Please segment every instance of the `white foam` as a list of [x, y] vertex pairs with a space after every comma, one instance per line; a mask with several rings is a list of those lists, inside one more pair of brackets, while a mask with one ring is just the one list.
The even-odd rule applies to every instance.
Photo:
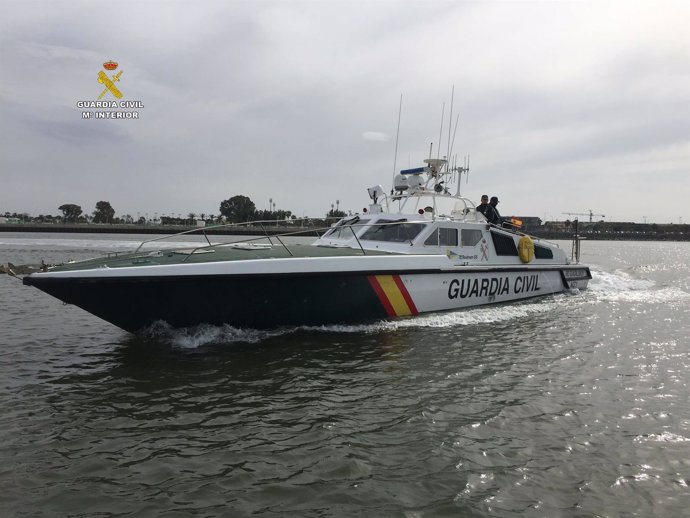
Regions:
[[176, 347], [188, 349], [214, 344], [257, 343], [272, 337], [286, 335], [300, 331], [322, 333], [375, 334], [405, 329], [426, 328], [447, 328], [500, 322], [546, 313], [554, 309], [554, 305], [559, 306], [570, 303], [571, 295], [560, 295], [542, 302], [530, 301], [511, 305], [489, 306], [452, 312], [432, 314], [411, 318], [388, 321], [384, 320], [368, 324], [285, 327], [273, 330], [261, 330], [246, 328], [236, 328], [229, 325], [217, 326], [206, 324], [185, 328], [176, 329], [163, 322], [157, 322], [142, 332], [143, 336], [165, 341]]
[[667, 287], [657, 288], [654, 280], [634, 278], [626, 272], [619, 270], [612, 272], [599, 271], [593, 270], [587, 293], [597, 301], [622, 301], [656, 303], [665, 303], [671, 301], [681, 301], [690, 300], [690, 294], [677, 287]]
[[618, 270], [611, 272], [600, 271], [592, 269], [592, 278], [588, 286], [588, 290], [593, 293], [608, 292], [619, 292], [639, 290], [647, 290], [651, 288], [656, 284], [652, 281], [647, 279], [636, 279], [625, 272]]
[[294, 331], [294, 329], [281, 329], [268, 331], [264, 330], [236, 328], [228, 325], [217, 326], [206, 324], [185, 328], [174, 328], [165, 322], [159, 320], [143, 331], [142, 335], [147, 338], [153, 338], [165, 341], [176, 347], [190, 349], [212, 344], [249, 343], [258, 343], [272, 336], [276, 336]]
[[690, 294], [677, 288], [667, 287], [657, 289], [653, 280], [637, 279], [622, 271], [609, 272], [593, 270], [593, 277], [587, 290], [576, 290], [535, 300], [490, 306], [484, 306], [450, 312], [437, 313], [395, 320], [384, 320], [368, 324], [312, 326], [287, 327], [274, 330], [263, 330], [236, 328], [229, 325], [215, 326], [206, 324], [182, 329], [175, 329], [162, 322], [152, 325], [144, 335], [165, 340], [178, 348], [195, 348], [210, 344], [257, 343], [269, 338], [299, 332], [369, 334], [393, 332], [398, 330], [426, 328], [450, 328], [503, 322], [547, 313], [559, 308], [569, 309], [576, 305], [609, 301], [627, 301], [653, 303], [675, 300], [690, 300]]
[[374, 333], [394, 331], [399, 329], [422, 328], [446, 328], [491, 323], [521, 318], [536, 314], [548, 312], [554, 309], [554, 304], [561, 304], [568, 301], [560, 295], [543, 302], [526, 302], [509, 305], [493, 306], [484, 306], [472, 309], [466, 309], [453, 312], [437, 313], [399, 320], [381, 321], [372, 324], [358, 325], [304, 326], [299, 329], [314, 331], [348, 333]]

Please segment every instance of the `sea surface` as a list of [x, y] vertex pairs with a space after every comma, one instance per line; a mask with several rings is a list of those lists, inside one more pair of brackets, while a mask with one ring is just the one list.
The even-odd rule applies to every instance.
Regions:
[[[593, 279], [588, 290], [519, 303], [368, 325], [258, 331], [206, 326], [176, 332], [160, 324], [139, 338], [4, 275], [0, 277], [0, 516], [140, 517], [349, 516], [368, 517], [545, 516], [549, 517], [690, 516], [690, 243], [584, 241], [582, 261], [592, 266]], [[134, 248], [139, 237], [112, 235], [0, 234], [0, 263], [55, 263]]]

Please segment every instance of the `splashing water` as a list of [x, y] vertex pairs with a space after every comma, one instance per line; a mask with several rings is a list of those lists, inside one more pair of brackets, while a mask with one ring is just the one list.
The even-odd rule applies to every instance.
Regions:
[[655, 303], [665, 303], [671, 301], [677, 301], [690, 300], [690, 294], [677, 287], [665, 286], [658, 287], [653, 280], [635, 278], [619, 269], [613, 272], [597, 271], [593, 269], [593, 278], [588, 287], [589, 294], [596, 302], [611, 301], [621, 301]]
[[450, 328], [508, 321], [546, 313], [571, 302], [574, 297], [570, 294], [561, 294], [539, 302], [530, 301], [496, 306], [488, 306], [390, 321], [383, 320], [367, 324], [344, 325], [340, 324], [317, 326], [303, 326], [287, 327], [271, 330], [262, 330], [246, 328], [236, 328], [229, 325], [216, 326], [209, 324], [203, 324], [186, 328], [173, 328], [165, 322], [159, 321], [144, 330], [142, 337], [166, 341], [175, 347], [186, 348], [195, 348], [207, 345], [241, 343], [258, 343], [273, 337], [281, 336], [298, 332], [361, 334], [389, 333], [404, 329], [433, 328]]
[[219, 344], [250, 343], [259, 343], [271, 338], [301, 332], [325, 333], [366, 334], [389, 333], [404, 329], [435, 328], [448, 328], [496, 323], [531, 317], [558, 309], [568, 310], [578, 304], [623, 301], [653, 303], [690, 299], [690, 294], [673, 287], [656, 288], [655, 282], [647, 279], [637, 279], [622, 271], [607, 272], [593, 268], [593, 277], [586, 291], [574, 290], [535, 301], [527, 301], [495, 306], [487, 306], [389, 321], [384, 320], [366, 324], [286, 327], [272, 330], [238, 328], [228, 325], [216, 326], [207, 324], [177, 329], [159, 321], [142, 332], [144, 337], [165, 341], [175, 347], [187, 349]]

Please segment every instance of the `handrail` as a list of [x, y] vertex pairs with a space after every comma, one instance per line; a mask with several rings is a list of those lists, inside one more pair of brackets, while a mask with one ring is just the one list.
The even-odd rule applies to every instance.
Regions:
[[[281, 239], [279, 235], [275, 235], [276, 238], [285, 249], [291, 257], [294, 257], [294, 255]], [[270, 238], [269, 239], [270, 241]]]
[[[190, 257], [199, 251], [214, 247], [223, 247], [245, 243], [250, 244], [257, 241], [268, 239], [271, 246], [275, 246], [271, 238], [275, 238], [291, 257], [295, 255], [281, 238], [300, 235], [304, 235], [306, 229], [302, 229], [270, 235], [263, 223], [277, 223], [282, 220], [263, 220], [258, 221], [217, 225], [212, 228], [257, 226], [265, 233], [257, 237], [222, 243], [212, 244], [205, 231], [209, 228], [201, 227], [143, 241], [136, 249], [135, 254], [146, 244], [182, 235], [192, 234], [196, 232], [201, 232], [208, 243], [192, 248], [188, 255], [182, 262], [186, 262]], [[369, 222], [348, 224], [345, 222], [344, 226], [348, 227], [361, 251], [366, 256], [366, 251], [356, 232], [354, 227], [380, 227], [405, 224], [406, 223], [423, 223], [423, 221], [405, 219], [389, 222]], [[535, 240], [545, 242], [560, 249], [559, 244], [516, 230], [489, 223], [489, 228], [499, 229], [516, 235], [527, 236]], [[320, 238], [319, 232], [325, 233], [336, 227], [332, 225], [324, 227], [313, 227], [316, 236]], [[296, 221], [306, 221], [301, 219]]]
[[354, 225], [348, 225], [349, 228], [363, 253], [363, 255], [366, 255], [365, 249], [363, 247], [360, 241], [352, 227], [356, 225], [352, 224]]
[[134, 253], [136, 253], [146, 244], [157, 241], [168, 239], [174, 236], [184, 235], [185, 234], [189, 234], [200, 231], [204, 227], [198, 227], [200, 228], [195, 228], [187, 231], [177, 232], [176, 233], [163, 236], [142, 241], [139, 245], [135, 250]]
[[[186, 262], [189, 258], [197, 252], [212, 247], [221, 247], [235, 245], [239, 243], [250, 243], [270, 238], [268, 235], [265, 235], [239, 241], [235, 241], [226, 243], [218, 243], [214, 245], [205, 245], [196, 247], [191, 250], [186, 258], [181, 262]], [[305, 233], [298, 229], [297, 231], [287, 232], [273, 235], [287, 251], [289, 255], [294, 257], [294, 255], [287, 245], [279, 238], [299, 235]], [[350, 227], [387, 226], [398, 225], [411, 222], [405, 218], [404, 220], [386, 223], [368, 223], [348, 225]], [[366, 255], [365, 249], [355, 234], [355, 238], [364, 255]], [[328, 227], [318, 227], [314, 230], [318, 231], [321, 230], [326, 231], [335, 227], [330, 226]], [[353, 232], [354, 234], [354, 230], [350, 229]]]
[[[261, 240], [268, 239], [273, 247], [273, 243], [270, 241], [270, 237], [267, 233], [265, 236], [260, 236], [249, 239], [245, 239], [240, 241], [236, 241], [225, 243], [218, 243], [214, 245], [204, 245], [193, 248], [187, 257], [181, 262], [186, 262], [188, 258], [195, 254], [198, 251], [213, 247], [221, 247], [235, 245], [242, 243], [250, 243]], [[300, 234], [304, 234], [304, 230], [297, 230], [295, 231], [282, 233], [273, 235], [287, 251], [290, 256], [295, 256], [292, 252], [280, 238], [281, 237], [295, 236]], [[316, 227], [315, 231], [323, 230], [325, 231], [330, 229], [333, 227]]]
[[[256, 221], [238, 223], [230, 223], [215, 225], [211, 227], [198, 227], [185, 231], [177, 232], [163, 236], [142, 241], [133, 253], [136, 253], [146, 244], [158, 241], [169, 239], [173, 237], [200, 232], [205, 236], [209, 246], [213, 246], [207, 236], [205, 231], [211, 229], [218, 229], [228, 227], [243, 227], [259, 225], [268, 238], [268, 233], [263, 226], [263, 223], [284, 223], [284, 220], [258, 220]], [[309, 221], [315, 218], [302, 218], [291, 220], [292, 222]], [[302, 233], [306, 230], [301, 230], [296, 233]], [[316, 227], [315, 231], [318, 230], [322, 227]]]

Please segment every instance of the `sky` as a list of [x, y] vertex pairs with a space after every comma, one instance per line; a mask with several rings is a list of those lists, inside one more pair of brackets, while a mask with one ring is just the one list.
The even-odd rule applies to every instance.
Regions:
[[[90, 214], [99, 200], [109, 201], [118, 215], [218, 214], [220, 202], [240, 193], [252, 199], [258, 208], [291, 210], [296, 216], [323, 217], [333, 204], [346, 211], [359, 212], [370, 202], [365, 188], [380, 184], [389, 191], [395, 168], [419, 167], [429, 154], [430, 143], [447, 153], [451, 98], [458, 124], [451, 155], [470, 156], [470, 172], [461, 194], [478, 201], [481, 194], [498, 195], [502, 215], [536, 216], [551, 221], [575, 217], [563, 213], [605, 214], [605, 221], [690, 223], [690, 4], [682, 0], [464, 1], [351, 0], [145, 1], [2, 0], [0, 25], [0, 213], [59, 214], [58, 206], [73, 202]], [[107, 59], [119, 63], [121, 100], [142, 102], [136, 120], [84, 119], [78, 101], [96, 101], [104, 86], [97, 79]], [[397, 158], [394, 150], [402, 95]], [[102, 100], [117, 100], [108, 91]]]

